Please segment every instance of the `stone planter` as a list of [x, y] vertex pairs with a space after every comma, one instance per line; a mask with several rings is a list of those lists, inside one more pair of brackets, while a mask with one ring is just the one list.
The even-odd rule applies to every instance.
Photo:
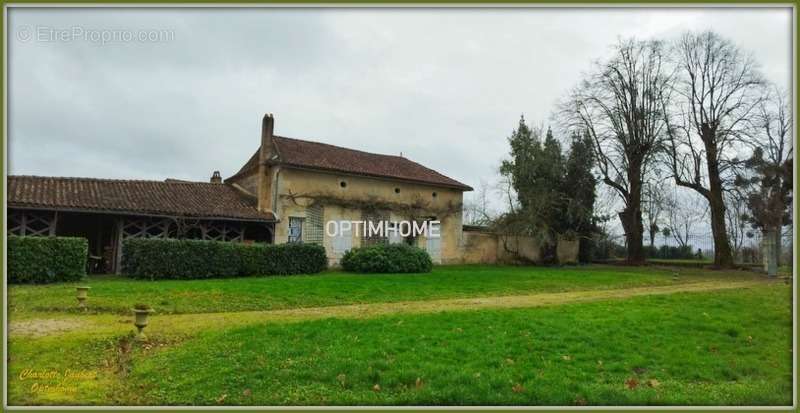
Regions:
[[150, 314], [155, 311], [151, 309], [140, 309], [134, 308], [133, 310], [135, 317], [134, 324], [137, 328], [137, 339], [143, 340], [147, 338], [146, 337], [143, 332], [143, 329], [149, 324], [148, 318]]
[[76, 297], [78, 301], [78, 306], [82, 309], [86, 310], [86, 302], [88, 298], [88, 292], [91, 287], [87, 286], [79, 286], [81, 287], [76, 287], [76, 291], [77, 291]]
[[579, 256], [579, 239], [569, 239], [560, 237], [557, 241], [557, 248], [556, 252], [558, 261], [561, 264], [577, 264]]

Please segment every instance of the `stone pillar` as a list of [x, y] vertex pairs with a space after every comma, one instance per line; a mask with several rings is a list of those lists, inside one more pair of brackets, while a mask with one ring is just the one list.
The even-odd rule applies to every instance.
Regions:
[[765, 272], [771, 277], [777, 276], [779, 247], [777, 243], [780, 243], [779, 232], [775, 230], [767, 230], [763, 232], [762, 247], [762, 253]]

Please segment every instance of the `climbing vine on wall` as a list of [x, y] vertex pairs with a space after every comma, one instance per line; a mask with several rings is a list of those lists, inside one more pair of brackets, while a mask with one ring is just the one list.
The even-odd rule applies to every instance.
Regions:
[[290, 189], [288, 193], [280, 195], [284, 198], [289, 199], [296, 205], [307, 207], [315, 205], [321, 205], [325, 206], [332, 205], [348, 209], [360, 210], [366, 212], [391, 211], [403, 216], [412, 218], [434, 215], [439, 219], [462, 212], [462, 203], [449, 201], [440, 205], [434, 205], [430, 202], [418, 198], [409, 203], [390, 202], [374, 197], [370, 197], [351, 199], [346, 199], [327, 193], [293, 193]]

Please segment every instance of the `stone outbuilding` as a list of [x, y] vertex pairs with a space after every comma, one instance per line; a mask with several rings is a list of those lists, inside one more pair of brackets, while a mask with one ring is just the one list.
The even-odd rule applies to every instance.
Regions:
[[27, 236], [78, 236], [88, 239], [91, 272], [119, 273], [122, 241], [128, 238], [184, 238], [240, 242], [271, 242], [276, 218], [271, 212], [258, 210], [255, 198], [231, 185], [223, 184], [220, 179], [209, 182], [122, 180], [62, 177], [9, 176], [7, 182], [8, 234]]

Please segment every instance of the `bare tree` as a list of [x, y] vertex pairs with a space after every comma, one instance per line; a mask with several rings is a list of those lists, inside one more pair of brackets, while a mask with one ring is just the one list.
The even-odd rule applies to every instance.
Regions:
[[678, 245], [684, 247], [691, 246], [691, 239], [694, 234], [693, 231], [706, 220], [708, 208], [703, 204], [703, 200], [691, 194], [683, 194], [675, 192], [665, 197], [665, 207], [666, 215], [665, 225], [672, 237]]
[[470, 200], [464, 203], [463, 220], [466, 225], [488, 226], [494, 221], [495, 215], [490, 206], [489, 199], [491, 188], [487, 181], [481, 180], [479, 187], [473, 194]]
[[568, 129], [585, 131], [592, 137], [599, 171], [603, 182], [614, 190], [625, 206], [618, 214], [626, 237], [627, 259], [630, 263], [642, 263], [645, 257], [643, 252], [642, 191], [646, 172], [660, 147], [665, 124], [662, 101], [668, 99], [670, 76], [663, 57], [663, 43], [656, 41], [641, 41], [633, 40], [620, 41], [615, 47], [614, 54], [610, 60], [596, 63], [594, 69], [560, 106], [559, 117]]
[[747, 133], [748, 121], [760, 103], [763, 80], [752, 57], [744, 53], [733, 43], [711, 31], [700, 33], [687, 32], [674, 44], [673, 53], [677, 68], [672, 101], [664, 105], [669, 107], [668, 145], [671, 167], [677, 185], [692, 189], [704, 197], [709, 204], [715, 253], [714, 264], [721, 267], [731, 267], [733, 262], [726, 224], [724, 192], [732, 185], [736, 167], [741, 163], [740, 156], [741, 143], [750, 139]]
[[500, 179], [495, 186], [495, 191], [498, 196], [505, 200], [508, 212], [512, 213], [516, 213], [518, 209], [518, 202], [515, 191], [514, 192], [512, 179], [510, 177], [501, 175]]
[[742, 260], [741, 251], [747, 238], [746, 205], [746, 197], [740, 191], [730, 191], [726, 197], [726, 221], [728, 234], [734, 260]]
[[650, 247], [654, 248], [655, 239], [660, 231], [659, 224], [661, 224], [663, 214], [666, 203], [665, 192], [663, 186], [663, 182], [656, 182], [651, 180], [645, 184], [643, 192], [643, 212], [646, 219], [648, 233], [650, 240]]

